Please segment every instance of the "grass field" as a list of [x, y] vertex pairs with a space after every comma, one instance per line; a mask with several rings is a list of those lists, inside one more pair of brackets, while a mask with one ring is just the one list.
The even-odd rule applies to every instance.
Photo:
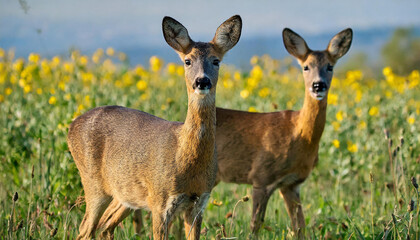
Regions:
[[[0, 239], [75, 239], [84, 212], [83, 191], [77, 169], [68, 150], [66, 141], [67, 129], [74, 118], [92, 108], [104, 105], [120, 105], [142, 110], [171, 121], [183, 121], [186, 114], [187, 99], [182, 66], [152, 57], [149, 66], [130, 67], [124, 54], [110, 48], [96, 51], [92, 56], [85, 56], [76, 51], [68, 58], [45, 59], [34, 53], [26, 59], [14, 59], [12, 51], [0, 50]], [[419, 239], [419, 193], [415, 186], [420, 177], [420, 75], [418, 70], [399, 77], [387, 66], [374, 77], [367, 77], [358, 69], [341, 73], [339, 62], [328, 98], [327, 122], [320, 146], [318, 165], [301, 188], [301, 193], [307, 226], [306, 233], [308, 238], [319, 239], [409, 239]], [[226, 108], [264, 112], [288, 109], [298, 110], [303, 102], [304, 88], [301, 70], [293, 66], [291, 59], [274, 60], [267, 56], [251, 58], [252, 71], [241, 71], [232, 66], [222, 66], [217, 89], [217, 105]], [[204, 216], [202, 239], [235, 239], [246, 239], [250, 232], [251, 200], [243, 201], [243, 196], [251, 196], [251, 186], [220, 183], [213, 191]], [[286, 210], [279, 194], [274, 194], [269, 202], [264, 226], [260, 233], [260, 239], [293, 239]], [[145, 225], [144, 234], [136, 236], [129, 216], [115, 232], [116, 239], [151, 239], [151, 217], [144, 213]]]

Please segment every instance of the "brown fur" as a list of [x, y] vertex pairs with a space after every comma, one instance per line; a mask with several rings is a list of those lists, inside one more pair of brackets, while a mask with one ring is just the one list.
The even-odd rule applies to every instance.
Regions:
[[[184, 220], [188, 235], [190, 228], [194, 229], [188, 239], [199, 239], [202, 211], [205, 206], [215, 181], [217, 166], [215, 155], [215, 126], [216, 122], [215, 103], [215, 95], [218, 67], [207, 67], [208, 59], [221, 58], [228, 49], [224, 45], [233, 47], [232, 42], [222, 41], [215, 43], [195, 43], [189, 37], [185, 28], [174, 19], [167, 17], [162, 21], [166, 41], [179, 52], [181, 57], [195, 58], [195, 65], [186, 68], [186, 80], [188, 96], [188, 109], [185, 123], [170, 122], [141, 111], [117, 106], [109, 106], [96, 108], [80, 116], [71, 124], [68, 135], [68, 145], [80, 173], [85, 193], [86, 203], [86, 213], [80, 226], [78, 239], [88, 239], [93, 238], [101, 216], [99, 227], [102, 231], [101, 238], [113, 238], [113, 229], [134, 209], [146, 208], [152, 210], [154, 239], [168, 239], [168, 227], [174, 215], [184, 212]], [[203, 75], [208, 75], [213, 86], [207, 95], [194, 94], [193, 83]], [[234, 16], [220, 26], [229, 26], [225, 30], [239, 30], [241, 22], [239, 16]], [[178, 29], [183, 31], [180, 37]]]
[[300, 111], [285, 111], [269, 113], [253, 113], [226, 109], [216, 108], [217, 125], [216, 130], [216, 141], [218, 165], [218, 172], [217, 181], [246, 184], [253, 184], [253, 207], [251, 225], [252, 232], [256, 234], [263, 223], [267, 203], [272, 193], [278, 188], [285, 201], [292, 224], [292, 229], [297, 233], [299, 238], [303, 238], [305, 223], [299, 193], [299, 185], [305, 181], [318, 161], [319, 143], [325, 126], [328, 91], [326, 96], [321, 100], [317, 100], [311, 95], [310, 88], [314, 82], [325, 82], [329, 88], [333, 73], [325, 70], [329, 65], [333, 66], [349, 49], [352, 37], [352, 31], [348, 29], [341, 32], [333, 38], [325, 51], [311, 51], [302, 37], [286, 28], [283, 33], [286, 49], [297, 58], [302, 67], [308, 66], [311, 71], [304, 71], [305, 89], [305, 97], [303, 106]]
[[[216, 108], [217, 122], [216, 140], [219, 168], [217, 181], [252, 184], [253, 188], [253, 209], [251, 227], [256, 234], [263, 221], [268, 200], [275, 189], [279, 188], [286, 204], [289, 215], [292, 221], [292, 227], [302, 239], [304, 233], [298, 230], [305, 228], [305, 223], [299, 196], [299, 185], [306, 180], [318, 160], [319, 143], [325, 126], [328, 91], [326, 96], [322, 100], [318, 100], [311, 96], [310, 89], [314, 82], [326, 82], [329, 88], [333, 73], [326, 73], [325, 69], [329, 65], [333, 66], [338, 59], [345, 54], [350, 46], [352, 35], [351, 30], [346, 30], [336, 35], [332, 40], [340, 41], [345, 44], [330, 43], [328, 49], [324, 51], [313, 51], [308, 48], [306, 43], [301, 37], [287, 28], [283, 35], [285, 39], [285, 45], [289, 52], [297, 58], [302, 66], [309, 66], [310, 71], [304, 71], [305, 87], [305, 97], [303, 106], [300, 111], [286, 111], [270, 113], [252, 113]], [[341, 49], [331, 49], [332, 45], [339, 45]], [[335, 54], [329, 54], [334, 50]]]

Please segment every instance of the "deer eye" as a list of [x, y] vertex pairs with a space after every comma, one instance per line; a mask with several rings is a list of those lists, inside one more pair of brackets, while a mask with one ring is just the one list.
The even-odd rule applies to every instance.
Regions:
[[220, 60], [216, 59], [214, 60], [213, 61], [213, 65], [218, 66], [219, 66], [220, 62]]
[[187, 59], [185, 61], [185, 65], [190, 66], [191, 64], [191, 60]]
[[308, 66], [304, 66], [303, 70], [306, 71], [310, 70], [309, 69], [309, 67]]
[[333, 66], [328, 64], [327, 67], [327, 71], [328, 71], [332, 72], [333, 70]]

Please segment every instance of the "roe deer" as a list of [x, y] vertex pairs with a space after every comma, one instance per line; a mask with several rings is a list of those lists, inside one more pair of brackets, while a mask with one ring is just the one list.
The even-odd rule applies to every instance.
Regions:
[[268, 113], [254, 113], [217, 108], [216, 113], [217, 121], [216, 142], [217, 146], [218, 172], [217, 180], [232, 183], [252, 184], [253, 188], [252, 198], [253, 204], [251, 227], [252, 232], [256, 234], [261, 226], [264, 219], [267, 203], [272, 193], [278, 188], [285, 201], [292, 224], [292, 229], [302, 238], [305, 224], [299, 193], [299, 185], [305, 181], [318, 160], [318, 151], [320, 139], [322, 135], [326, 120], [327, 99], [333, 73], [333, 67], [339, 58], [346, 54], [352, 42], [352, 29], [345, 29], [332, 38], [326, 50], [322, 51], [312, 51], [307, 45], [304, 39], [291, 30], [286, 28], [283, 32], [283, 39], [285, 47], [290, 54], [294, 56], [302, 67], [305, 86], [305, 96], [303, 106], [300, 111], [284, 111]]
[[[71, 124], [68, 135], [68, 145], [80, 174], [85, 193], [86, 205], [86, 212], [80, 226], [78, 239], [92, 239], [101, 217], [106, 210], [106, 216], [101, 224], [102, 232], [100, 237], [113, 238], [113, 229], [134, 209], [146, 208], [152, 211], [154, 239], [168, 239], [168, 227], [174, 215], [184, 212], [184, 222], [188, 239], [199, 239], [202, 216], [202, 211], [206, 204], [215, 181], [217, 169], [215, 154], [215, 138], [216, 116], [215, 98], [219, 67], [219, 63], [226, 52], [236, 45], [241, 35], [242, 22], [240, 16], [233, 16], [220, 25], [212, 41], [207, 43], [193, 41], [184, 26], [172, 18], [164, 17], [162, 25], [165, 40], [179, 55], [184, 62], [186, 83], [188, 96], [188, 109], [185, 123], [167, 121], [141, 111], [117, 106], [106, 106], [93, 109], [79, 117]], [[113, 206], [108, 207], [112, 200]]]
[[[267, 113], [255, 113], [217, 108], [216, 113], [217, 120], [216, 139], [218, 166], [217, 182], [222, 181], [232, 183], [253, 184], [253, 205], [251, 227], [252, 233], [257, 234], [263, 222], [268, 201], [273, 192], [278, 188], [285, 201], [294, 232], [301, 238], [304, 236], [305, 223], [299, 193], [299, 186], [309, 175], [318, 160], [318, 151], [320, 139], [322, 135], [326, 120], [327, 99], [333, 73], [333, 67], [338, 59], [347, 53], [351, 45], [353, 33], [351, 29], [344, 30], [332, 38], [326, 50], [322, 51], [313, 51], [309, 49], [304, 39], [286, 27], [283, 32], [284, 44], [288, 52], [296, 58], [302, 67], [305, 84], [305, 95], [303, 107], [300, 111], [286, 111]], [[140, 234], [141, 224], [141, 211], [135, 211], [135, 218], [136, 229]]]

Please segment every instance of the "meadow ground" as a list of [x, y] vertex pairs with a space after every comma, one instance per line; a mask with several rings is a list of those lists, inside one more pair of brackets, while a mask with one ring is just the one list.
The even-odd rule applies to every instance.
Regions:
[[[74, 239], [85, 210], [82, 187], [77, 169], [68, 150], [66, 141], [67, 129], [74, 118], [91, 108], [104, 105], [120, 105], [142, 110], [171, 121], [183, 121], [187, 110], [183, 67], [173, 63], [164, 64], [161, 59], [152, 56], [149, 66], [129, 67], [124, 55], [110, 48], [104, 51], [100, 49], [91, 56], [85, 56], [74, 50], [68, 59], [57, 57], [46, 59], [34, 53], [26, 59], [14, 59], [12, 51], [0, 50], [0, 239]], [[417, 182], [420, 177], [420, 75], [418, 70], [399, 76], [386, 66], [373, 77], [366, 77], [359, 69], [340, 73], [338, 65], [328, 99], [327, 122], [321, 142], [318, 165], [301, 188], [301, 193], [307, 226], [306, 233], [308, 238], [319, 239], [409, 239], [419, 239], [419, 195]], [[251, 58], [251, 71], [236, 70], [234, 66], [223, 66], [220, 73], [217, 94], [217, 105], [226, 108], [264, 112], [288, 109], [298, 110], [303, 103], [304, 89], [301, 70], [293, 66], [291, 59], [276, 60], [264, 56]], [[251, 196], [251, 186], [220, 183], [213, 191], [204, 218], [202, 239], [244, 239], [248, 236], [252, 201], [244, 201], [244, 196]], [[274, 194], [269, 202], [264, 225], [260, 232], [260, 239], [288, 239], [293, 237], [284, 204], [279, 194]], [[149, 239], [151, 235], [151, 216], [144, 213], [144, 232], [139, 236], [135, 235], [130, 216], [116, 230], [116, 239]]]

